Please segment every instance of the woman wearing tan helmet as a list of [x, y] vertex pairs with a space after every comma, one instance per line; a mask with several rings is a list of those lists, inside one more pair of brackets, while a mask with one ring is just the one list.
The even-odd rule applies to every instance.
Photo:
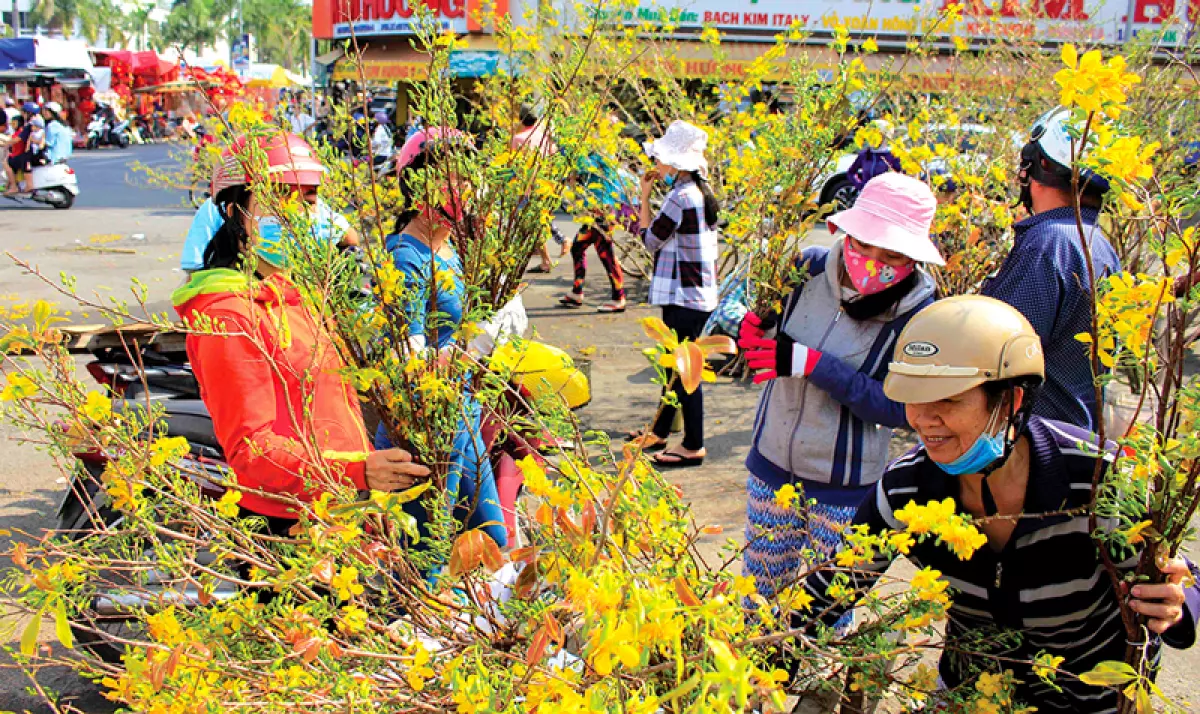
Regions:
[[[1020, 312], [1002, 302], [982, 296], [960, 296], [938, 301], [912, 318], [899, 337], [884, 388], [888, 397], [904, 404], [907, 419], [922, 444], [892, 465], [859, 507], [854, 523], [867, 525], [873, 532], [905, 528], [894, 514], [908, 504], [953, 499], [959, 512], [975, 518], [988, 543], [964, 561], [931, 539], [913, 546], [907, 556], [918, 566], [939, 570], [955, 592], [948, 613], [947, 642], [969, 635], [971, 646], [944, 652], [940, 664], [941, 679], [949, 688], [973, 681], [981, 672], [1011, 669], [1020, 681], [1015, 698], [1044, 712], [1113, 712], [1118, 694], [1060, 675], [1058, 692], [1021, 665], [1043, 652], [1065, 658], [1061, 667], [1078, 675], [1104, 660], [1123, 660], [1127, 639], [1118, 612], [1118, 594], [1105, 573], [1084, 512], [1089, 504], [1093, 472], [1101, 452], [1093, 435], [1077, 427], [1031, 415], [1036, 392], [1044, 378], [1044, 360], [1039, 336]], [[1147, 617], [1155, 652], [1163, 642], [1178, 649], [1194, 644], [1200, 589], [1180, 585], [1194, 565], [1178, 558], [1167, 564], [1167, 584], [1134, 586], [1132, 608]], [[844, 610], [825, 594], [835, 574], [822, 570], [809, 576], [806, 584], [815, 601], [810, 612], [828, 611], [829, 624]], [[1113, 550], [1113, 556], [1123, 570], [1136, 566], [1136, 552]], [[865, 591], [878, 576], [860, 572], [854, 583]], [[890, 563], [879, 557], [864, 569], [880, 574]]]

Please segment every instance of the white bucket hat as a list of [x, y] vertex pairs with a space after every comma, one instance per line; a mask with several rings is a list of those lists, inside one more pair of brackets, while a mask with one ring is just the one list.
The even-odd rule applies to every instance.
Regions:
[[675, 120], [668, 128], [665, 134], [657, 140], [644, 142], [643, 147], [648, 156], [681, 171], [696, 172], [707, 175], [708, 163], [704, 155], [708, 140], [708, 132], [683, 120]]

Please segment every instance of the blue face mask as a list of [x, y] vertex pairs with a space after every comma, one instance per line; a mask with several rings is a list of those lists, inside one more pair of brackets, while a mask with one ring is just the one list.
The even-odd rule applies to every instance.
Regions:
[[667, 188], [671, 188], [675, 184], [676, 178], [676, 174], [667, 174], [662, 177], [662, 181]]
[[257, 217], [258, 236], [254, 243], [254, 252], [259, 257], [276, 268], [285, 269], [289, 268], [289, 261], [286, 251], [285, 240], [291, 237], [286, 235], [283, 226], [277, 217], [270, 215]]
[[997, 407], [984, 431], [964, 453], [950, 463], [933, 462], [942, 470], [951, 475], [960, 475], [980, 473], [988, 466], [1003, 457], [1005, 449], [1004, 430], [997, 434], [992, 434], [999, 412]]

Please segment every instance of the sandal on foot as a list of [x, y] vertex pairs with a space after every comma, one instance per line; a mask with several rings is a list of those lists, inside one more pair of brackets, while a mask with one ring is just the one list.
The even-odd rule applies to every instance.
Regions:
[[600, 306], [597, 308], [597, 312], [602, 313], [622, 313], [626, 311], [626, 305], [618, 305], [613, 303], [609, 303]]
[[[650, 438], [659, 439], [659, 437], [651, 432], [646, 432], [640, 429], [629, 433], [625, 436], [625, 441], [630, 444], [636, 444], [640, 441], [644, 441]], [[651, 444], [647, 445], [643, 443], [640, 448], [643, 453], [647, 453], [664, 449], [668, 443], [668, 439], [661, 439]]]
[[[693, 467], [703, 465], [705, 458], [704, 456], [689, 457], [675, 452], [665, 451], [656, 455], [653, 459], [656, 467], [660, 469], [667, 469]], [[671, 460], [664, 460], [664, 457], [672, 457]]]
[[577, 300], [567, 296], [563, 296], [558, 301], [559, 305], [572, 308], [582, 308], [584, 304], [583, 299]]

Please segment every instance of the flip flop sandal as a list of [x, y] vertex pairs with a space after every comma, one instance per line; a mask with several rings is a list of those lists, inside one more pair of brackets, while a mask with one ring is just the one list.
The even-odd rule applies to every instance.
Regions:
[[[702, 465], [706, 457], [687, 457], [671, 452], [664, 452], [655, 456], [653, 459], [655, 466], [660, 469], [669, 469], [693, 467]], [[670, 460], [663, 460], [662, 456], [671, 456], [676, 458]]]
[[548, 268], [540, 265], [533, 268], [527, 270], [528, 273], [541, 274], [548, 274], [552, 272], [552, 268]]
[[581, 301], [577, 301], [564, 297], [563, 297], [558, 300], [559, 305], [575, 309], [583, 307], [584, 303]]
[[[650, 453], [662, 450], [666, 448], [668, 441], [666, 439], [647, 446], [642, 446], [641, 449], [642, 453]], [[625, 440], [626, 443], [632, 443], [640, 439], [645, 438], [646, 435], [642, 433], [631, 433], [626, 435]]]
[[596, 309], [598, 313], [623, 313], [626, 311], [626, 307], [619, 307], [611, 305], [602, 305]]

